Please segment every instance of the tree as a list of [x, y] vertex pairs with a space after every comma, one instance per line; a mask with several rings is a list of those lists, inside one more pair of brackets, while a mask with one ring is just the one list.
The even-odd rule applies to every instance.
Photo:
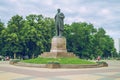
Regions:
[[76, 55], [82, 58], [89, 58], [90, 54], [89, 56], [90, 52], [90, 48], [89, 50], [91, 43], [91, 35], [95, 33], [93, 32], [97, 32], [96, 31], [92, 24], [88, 24], [84, 22], [83, 23], [79, 22], [81, 23], [73, 23], [70, 25], [65, 25], [65, 32], [64, 33], [67, 38], [67, 43], [68, 51], [74, 52]]
[[2, 50], [4, 45], [3, 41], [2, 32], [5, 30], [4, 23], [1, 22], [1, 19], [0, 22], [0, 52], [1, 50], [0, 55], [3, 54]]
[[67, 45], [68, 51], [73, 52], [78, 56], [81, 58], [91, 59], [95, 59], [97, 56], [108, 57], [112, 57], [114, 54], [114, 56], [116, 55], [115, 52], [116, 52], [114, 46], [113, 39], [108, 36], [103, 28], [99, 28], [98, 30], [94, 28], [95, 27], [91, 24], [88, 24], [84, 22], [83, 23], [79, 22], [81, 23], [72, 23], [71, 25], [67, 25], [66, 23], [65, 27], [65, 31], [64, 34], [67, 38]]
[[10, 49], [8, 49], [13, 55], [14, 53], [14, 58], [16, 58], [17, 53], [22, 53], [22, 48], [23, 50], [21, 43], [22, 43], [20, 39], [21, 35], [20, 34], [20, 30], [22, 29], [24, 21], [22, 17], [23, 16], [16, 15], [12, 17], [8, 23], [7, 30], [6, 31], [8, 32], [6, 40], [6, 44], [7, 43], [5, 47], [6, 49], [6, 47]]
[[[48, 17], [44, 17], [41, 15], [29, 14], [31, 15], [26, 16], [26, 18], [24, 20], [22, 16], [16, 15], [12, 17], [9, 21], [6, 28], [4, 25], [0, 20], [0, 50], [2, 55], [6, 56], [7, 55], [16, 58], [16, 56], [19, 57], [23, 58], [23, 56], [29, 56], [29, 58], [33, 58], [36, 57], [42, 53], [48, 51], [46, 52], [50, 51], [51, 45], [51, 40], [52, 38], [55, 34], [55, 27], [54, 21], [53, 19]], [[69, 52], [73, 52], [78, 56], [81, 58], [88, 59], [94, 59], [98, 56], [102, 56], [104, 58], [113, 57], [117, 56], [116, 51], [116, 50], [114, 47], [114, 42], [112, 38], [108, 35], [106, 35], [106, 33], [104, 29], [103, 28], [99, 28], [99, 29], [94, 28], [93, 24], [88, 23], [84, 22], [74, 22], [70, 25], [71, 24], [65, 24], [64, 27], [64, 36], [66, 37], [67, 41], [67, 48]]]
[[36, 15], [32, 14], [28, 16], [26, 16], [25, 26], [22, 31], [22, 32], [24, 36], [23, 36], [25, 40], [25, 44], [27, 48], [28, 51], [27, 52], [30, 58], [30, 56], [33, 56], [34, 58], [34, 54], [36, 56], [43, 52], [51, 50], [50, 49], [50, 45], [51, 39], [53, 35], [52, 33], [55, 32], [51, 30], [53, 30], [53, 23], [54, 23], [53, 19], [49, 18], [45, 18], [41, 15]]
[[112, 53], [114, 56], [113, 52], [114, 54], [116, 52], [114, 46], [114, 42], [112, 38], [110, 36], [106, 35], [106, 33], [104, 29], [103, 28], [99, 28], [97, 32], [94, 36], [94, 46], [97, 46], [93, 48], [95, 52], [96, 55], [97, 53], [96, 57], [99, 56], [106, 57], [104, 58], [112, 57]]

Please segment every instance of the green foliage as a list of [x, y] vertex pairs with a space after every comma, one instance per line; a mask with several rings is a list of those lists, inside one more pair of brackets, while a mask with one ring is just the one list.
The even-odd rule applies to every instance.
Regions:
[[4, 23], [1, 22], [1, 19], [0, 21], [0, 55], [4, 55], [2, 51], [2, 50], [4, 46], [4, 42], [3, 41], [5, 37], [4, 35], [4, 38], [2, 34], [6, 34], [5, 30]]
[[85, 60], [77, 58], [40, 58], [42, 57], [28, 60], [23, 60], [22, 62], [30, 63], [41, 64], [46, 64], [51, 62], [55, 62], [56, 64], [56, 62], [62, 64], [97, 64], [94, 62], [92, 62]]
[[120, 60], [120, 56], [119, 58], [116, 59], [119, 60]]
[[[49, 52], [51, 47], [51, 40], [52, 38], [55, 34], [54, 20], [52, 18], [44, 17], [41, 15], [29, 14], [31, 15], [26, 16], [24, 20], [23, 17], [18, 15], [13, 16], [8, 22], [7, 26], [5, 28], [4, 25], [0, 20], [0, 55], [9, 56], [12, 58], [23, 58], [24, 56], [28, 56], [29, 58], [33, 58], [38, 56], [39, 55], [44, 52]], [[114, 47], [114, 42], [112, 38], [106, 34], [105, 30], [102, 28], [97, 29], [91, 24], [89, 24], [85, 22], [75, 22], [70, 25], [69, 24], [65, 24], [64, 29], [64, 36], [66, 37], [67, 41], [67, 48], [69, 52], [72, 52], [81, 58], [88, 59], [94, 59], [98, 56], [100, 56], [105, 58], [112, 57], [117, 57], [116, 50]]]
[[112, 57], [112, 55], [116, 55], [115, 52], [116, 52], [114, 47], [114, 43], [113, 39], [109, 37], [109, 36], [104, 33], [106, 33], [104, 29], [103, 28], [99, 28], [98, 30], [94, 28], [95, 27], [91, 24], [88, 24], [84, 22], [83, 23], [79, 22], [80, 23], [73, 23], [70, 25], [65, 25], [65, 30], [64, 34], [67, 38], [67, 45], [68, 51], [73, 52], [78, 56], [81, 58], [92, 59], [94, 59], [98, 57], [96, 56], [101, 56], [106, 58], [108, 57]]
[[106, 67], [108, 67], [108, 63], [107, 63], [103, 61], [100, 61], [96, 62], [99, 66]]
[[[54, 20], [50, 18], [45, 18], [41, 15], [29, 14], [31, 15], [26, 16], [26, 19], [23, 19], [23, 17], [18, 15], [13, 16], [10, 20], [7, 25], [7, 28], [4, 28], [4, 25], [1, 21], [0, 24], [0, 43], [2, 46], [0, 48], [1, 53], [0, 54], [4, 55], [4, 56], [8, 55], [6, 56], [11, 56], [11, 58], [22, 58], [27, 55], [28, 56], [30, 57], [28, 58], [34, 58], [36, 56], [41, 55], [39, 54], [45, 51], [49, 51], [50, 49], [51, 38], [52, 38], [55, 33], [54, 28]], [[2, 54], [3, 53], [5, 54]]]
[[14, 63], [20, 62], [20, 59], [12, 59], [11, 61], [10, 59], [10, 64], [16, 64]]

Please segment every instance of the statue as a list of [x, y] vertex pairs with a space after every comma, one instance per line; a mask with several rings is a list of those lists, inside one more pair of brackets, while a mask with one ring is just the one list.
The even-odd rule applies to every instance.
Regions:
[[56, 36], [62, 36], [62, 35], [64, 28], [64, 18], [65, 18], [64, 14], [60, 12], [60, 9], [57, 9], [58, 12], [57, 13], [55, 16], [55, 22], [56, 32]]

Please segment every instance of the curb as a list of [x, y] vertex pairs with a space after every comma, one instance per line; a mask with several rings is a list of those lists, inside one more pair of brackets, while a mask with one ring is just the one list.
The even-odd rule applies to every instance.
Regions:
[[95, 68], [106, 67], [108, 66], [96, 64], [35, 64], [29, 63], [17, 62], [19, 63], [11, 64], [17, 66], [29, 67], [42, 68], [49, 68], [53, 69], [60, 68], [58, 69], [64, 68], [71, 69], [75, 69], [88, 68]]

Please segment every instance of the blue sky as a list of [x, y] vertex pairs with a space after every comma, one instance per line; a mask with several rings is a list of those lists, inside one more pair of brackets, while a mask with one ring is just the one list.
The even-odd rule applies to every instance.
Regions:
[[53, 18], [56, 13], [56, 9], [59, 8], [61, 8], [62, 12], [64, 13], [66, 18], [65, 19], [65, 23], [71, 24], [73, 22], [84, 22], [91, 23], [97, 28], [102, 27], [106, 30], [107, 34], [114, 38], [120, 38], [120, 0], [0, 0], [0, 18], [2, 22], [7, 23], [10, 18], [15, 15], [18, 14], [24, 17], [30, 14], [41, 14], [47, 17], [49, 17]]

